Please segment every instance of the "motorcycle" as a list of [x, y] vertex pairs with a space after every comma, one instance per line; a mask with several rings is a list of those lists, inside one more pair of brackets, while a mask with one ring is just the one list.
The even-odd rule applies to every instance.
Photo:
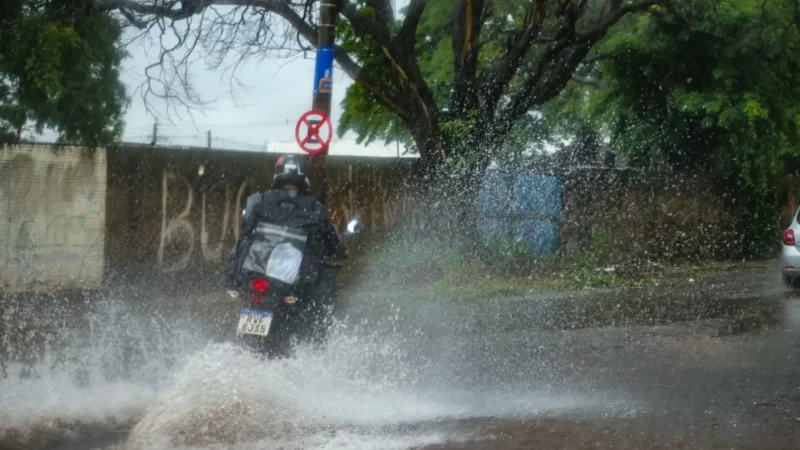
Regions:
[[[281, 236], [269, 242], [269, 254], [283, 253], [277, 258], [283, 260], [272, 267], [267, 264], [250, 273], [260, 273], [249, 277], [249, 284], [236, 291], [228, 291], [229, 296], [240, 303], [239, 319], [236, 328], [236, 340], [257, 353], [273, 358], [290, 356], [293, 337], [299, 341], [312, 340], [320, 344], [326, 337], [336, 298], [335, 277], [328, 271], [341, 269], [344, 264], [324, 260], [321, 265], [328, 270], [322, 271], [316, 283], [310, 284], [287, 282], [287, 267], [284, 260], [292, 261], [292, 252], [300, 253], [294, 246], [282, 248], [282, 242], [303, 237], [297, 233], [288, 232], [284, 229], [267, 229], [271, 236]], [[361, 233], [361, 223], [356, 219], [350, 219], [341, 238], [345, 241]], [[330, 305], [322, 305], [321, 297], [327, 295], [334, 297]], [[300, 260], [292, 266], [295, 275], [299, 270]]]

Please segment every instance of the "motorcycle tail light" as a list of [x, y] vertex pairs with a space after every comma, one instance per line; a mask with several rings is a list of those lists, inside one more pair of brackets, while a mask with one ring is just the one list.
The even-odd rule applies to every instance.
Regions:
[[269, 282], [265, 279], [256, 278], [251, 280], [251, 288], [254, 294], [264, 294], [268, 292], [270, 288]]

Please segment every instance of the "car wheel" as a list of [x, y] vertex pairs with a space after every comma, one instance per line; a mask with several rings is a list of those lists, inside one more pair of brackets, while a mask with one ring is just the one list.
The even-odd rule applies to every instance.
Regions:
[[791, 288], [795, 287], [796, 283], [796, 278], [792, 276], [787, 275], [783, 275], [783, 281], [784, 285]]

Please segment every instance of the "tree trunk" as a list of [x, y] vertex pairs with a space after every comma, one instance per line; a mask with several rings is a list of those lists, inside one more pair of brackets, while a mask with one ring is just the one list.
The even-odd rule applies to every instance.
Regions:
[[455, 239], [471, 246], [480, 242], [477, 202], [485, 171], [491, 160], [492, 151], [481, 151], [474, 165], [467, 170], [454, 170], [445, 163], [445, 155], [451, 154], [440, 134], [425, 133], [414, 137], [418, 148], [437, 148], [437, 151], [420, 152], [423, 156], [415, 172], [415, 181], [423, 199], [421, 204], [429, 213], [429, 222], [435, 232], [448, 239]]

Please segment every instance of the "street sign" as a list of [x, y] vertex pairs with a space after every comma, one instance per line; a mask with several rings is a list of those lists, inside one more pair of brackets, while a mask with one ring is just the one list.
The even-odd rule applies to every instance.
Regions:
[[333, 63], [335, 56], [335, 48], [332, 46], [320, 46], [317, 50], [315, 69], [314, 86], [313, 91], [314, 95], [321, 95], [330, 96], [332, 92], [332, 86], [333, 82], [332, 77], [333, 67]]
[[[295, 132], [296, 140], [301, 149], [305, 152], [312, 155], [317, 155], [323, 153], [328, 147], [333, 137], [333, 128], [329, 117], [323, 112], [316, 110], [312, 110], [303, 114], [297, 123]], [[320, 132], [324, 125], [327, 125], [327, 138], [324, 138]], [[306, 135], [301, 138], [301, 130], [306, 129]]]

